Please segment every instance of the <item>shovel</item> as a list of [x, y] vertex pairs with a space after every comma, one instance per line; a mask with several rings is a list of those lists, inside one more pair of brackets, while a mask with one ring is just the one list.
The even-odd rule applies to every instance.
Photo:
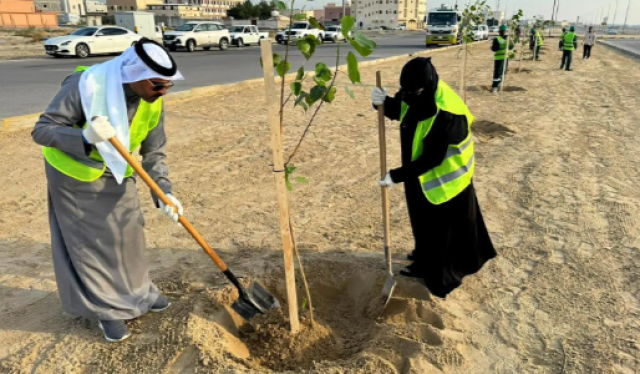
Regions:
[[[388, 187], [381, 187], [382, 207], [382, 211], [384, 227], [384, 247], [387, 271], [387, 278], [382, 291], [382, 295], [384, 302], [384, 307], [386, 307], [392, 296], [394, 290], [397, 284], [392, 269], [390, 245], [391, 245], [390, 236], [390, 207]], [[386, 156], [386, 143], [385, 126], [384, 105], [379, 105], [377, 109], [378, 111], [379, 136], [380, 158], [381, 181], [385, 178], [387, 173]], [[381, 72], [379, 70], [376, 74], [376, 84], [378, 88], [382, 88]]]
[[[254, 281], [250, 286], [248, 290], [243, 287], [233, 273], [184, 216], [180, 216], [179, 221], [182, 225], [200, 245], [227, 278], [237, 289], [239, 293], [239, 297], [237, 301], [232, 304], [232, 308], [247, 321], [258, 314], [264, 314], [270, 309], [276, 309], [280, 307], [278, 300], [261, 285]], [[151, 178], [141, 166], [130, 154], [114, 136], [108, 140], [133, 169], [144, 181], [165, 205], [173, 206], [161, 189]]]

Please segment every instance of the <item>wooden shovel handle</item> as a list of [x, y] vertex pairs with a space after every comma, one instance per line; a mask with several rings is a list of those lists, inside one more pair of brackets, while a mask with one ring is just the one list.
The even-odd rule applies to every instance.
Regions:
[[[385, 252], [389, 268], [391, 260], [390, 255], [390, 247], [391, 243], [390, 234], [390, 205], [388, 187], [381, 187], [382, 208], [384, 229], [384, 236]], [[384, 108], [384, 104], [377, 106], [378, 114], [379, 140], [380, 156], [380, 169], [381, 181], [385, 178], [387, 173], [386, 156], [386, 131]], [[376, 86], [382, 90], [382, 84], [381, 71], [376, 71]]]
[[[130, 154], [127, 149], [123, 147], [116, 137], [113, 137], [108, 140], [133, 169], [144, 181], [161, 201], [166, 205], [175, 207], [156, 183], [141, 166]], [[227, 271], [227, 266], [207, 243], [187, 219], [186, 217], [180, 215], [179, 221], [182, 225], [200, 245], [213, 261], [223, 272]]]

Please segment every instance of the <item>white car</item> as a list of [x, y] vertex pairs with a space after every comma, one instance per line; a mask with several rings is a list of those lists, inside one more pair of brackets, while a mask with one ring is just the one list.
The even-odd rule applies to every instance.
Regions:
[[236, 26], [232, 26], [229, 30], [230, 35], [232, 44], [241, 47], [246, 45], [255, 44], [260, 44], [261, 40], [269, 39], [269, 32], [259, 32], [258, 26], [248, 25], [238, 25]]
[[322, 42], [324, 38], [324, 34], [323, 31], [313, 27], [309, 22], [295, 22], [291, 27], [291, 32], [286, 29], [276, 34], [276, 42], [284, 44], [290, 35], [290, 40], [295, 42], [298, 39], [304, 39], [308, 35], [312, 35]]
[[176, 31], [165, 32], [163, 36], [163, 45], [173, 52], [179, 49], [185, 49], [192, 53], [198, 46], [208, 51], [212, 46], [216, 46], [221, 50], [225, 50], [228, 48], [231, 38], [228, 30], [224, 28], [223, 24], [218, 22], [204, 21], [192, 21], [184, 24], [176, 29]]
[[123, 28], [114, 26], [106, 26], [104, 27], [85, 27], [77, 30], [69, 35], [52, 38], [45, 41], [44, 45], [46, 54], [56, 57], [73, 56], [80, 58], [85, 58], [91, 55], [103, 54], [120, 53], [136, 43], [143, 37], [133, 32]]
[[[345, 41], [346, 43], [346, 39], [342, 33], [341, 28], [341, 26], [334, 25], [330, 26], [327, 26], [325, 32], [322, 38], [326, 41], [331, 41], [335, 43], [339, 41]], [[351, 37], [352, 37], [352, 33], [351, 31], [347, 34]]]
[[477, 26], [473, 26], [473, 30], [474, 40], [479, 41], [488, 40], [489, 38], [489, 29], [487, 25], [479, 25]]
[[407, 29], [406, 25], [399, 25], [394, 28], [396, 30], [407, 30]]

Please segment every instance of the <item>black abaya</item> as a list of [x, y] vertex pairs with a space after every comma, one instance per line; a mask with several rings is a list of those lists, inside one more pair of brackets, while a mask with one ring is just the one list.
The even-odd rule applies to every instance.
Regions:
[[[488, 261], [497, 255], [486, 228], [477, 200], [473, 184], [469, 185], [463, 192], [448, 202], [436, 206], [427, 200], [420, 185], [419, 176], [441, 164], [444, 159], [449, 145], [461, 143], [468, 135], [467, 118], [442, 111], [437, 116], [427, 137], [423, 140], [424, 150], [422, 156], [412, 162], [412, 146], [417, 124], [433, 115], [430, 102], [423, 106], [411, 106], [401, 124], [401, 139], [402, 167], [391, 171], [392, 180], [397, 183], [404, 183], [408, 210], [415, 241], [414, 261], [409, 267], [410, 271], [423, 279], [431, 292], [438, 297], [444, 297], [460, 285], [464, 276], [476, 273]], [[392, 120], [399, 120], [401, 112], [401, 94], [393, 98], [388, 97], [385, 102], [385, 115]]]

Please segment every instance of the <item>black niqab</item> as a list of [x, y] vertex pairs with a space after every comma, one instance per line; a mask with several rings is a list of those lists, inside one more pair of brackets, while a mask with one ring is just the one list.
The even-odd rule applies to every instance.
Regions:
[[[423, 120], [431, 117], [435, 115], [437, 111], [435, 100], [435, 96], [438, 86], [439, 78], [435, 68], [431, 62], [431, 58], [418, 57], [408, 62], [403, 68], [400, 77], [400, 82], [402, 99], [411, 109], [412, 114], [419, 120]], [[415, 93], [422, 90], [419, 94]]]

